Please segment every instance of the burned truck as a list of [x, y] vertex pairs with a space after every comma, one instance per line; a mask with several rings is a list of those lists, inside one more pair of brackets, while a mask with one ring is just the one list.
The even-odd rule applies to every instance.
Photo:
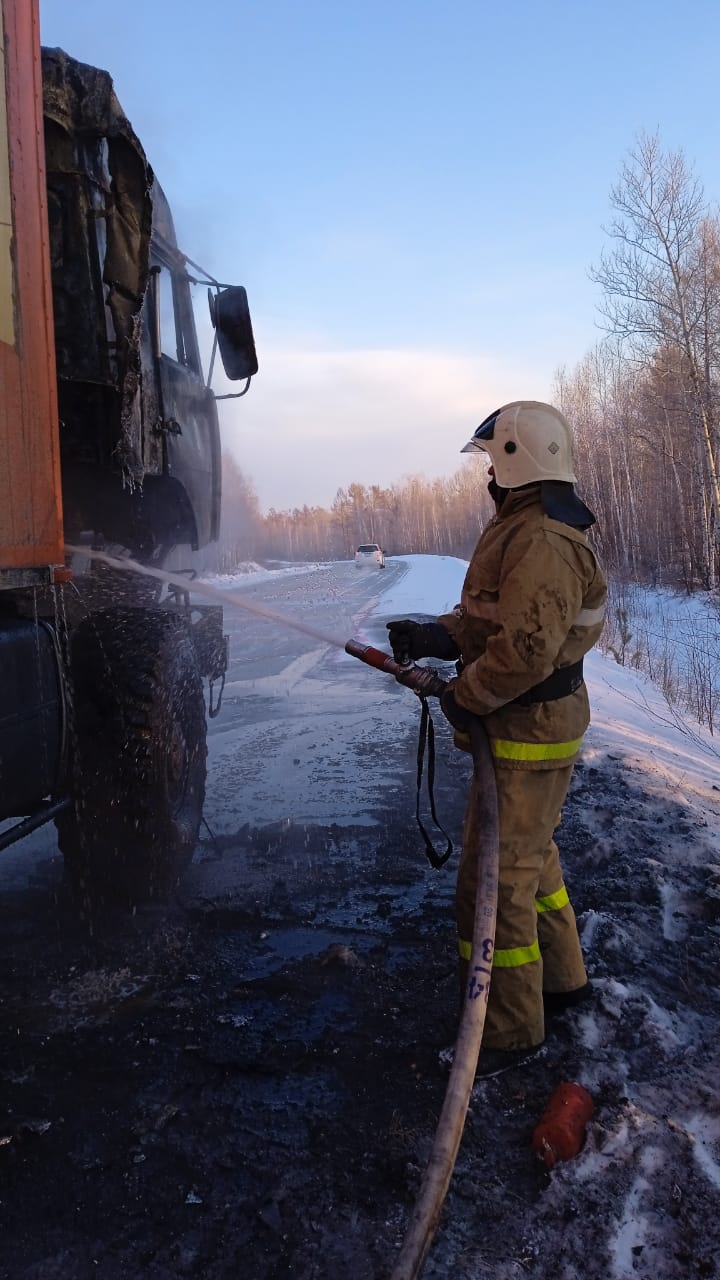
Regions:
[[158, 570], [179, 547], [188, 554], [218, 538], [221, 500], [221, 453], [216, 396], [203, 372], [192, 295], [210, 301], [211, 368], [217, 347], [227, 376], [247, 388], [258, 367], [245, 289], [218, 283], [179, 250], [169, 205], [105, 72], [77, 62], [59, 49], [39, 50], [29, 16], [36, 5], [3, 0], [2, 78], [7, 109], [7, 138], [0, 113], [0, 169], [6, 166], [10, 199], [0, 214], [0, 257], [8, 249], [9, 267], [0, 276], [0, 850], [54, 820], [69, 882], [89, 900], [134, 903], [165, 893], [189, 863], [197, 840], [205, 797], [207, 713], [214, 711], [212, 688], [223, 679], [228, 656], [220, 607], [198, 605], [175, 573], [173, 588], [97, 559], [98, 552]]

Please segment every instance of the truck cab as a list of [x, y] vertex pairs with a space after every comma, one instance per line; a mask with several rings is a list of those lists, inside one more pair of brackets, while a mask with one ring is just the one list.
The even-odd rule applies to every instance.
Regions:
[[[192, 296], [188, 260], [179, 249], [170, 206], [117, 99], [109, 73], [75, 61], [60, 49], [42, 50], [44, 126], [65, 530], [68, 543], [91, 530], [98, 544], [125, 549], [136, 558], [161, 565], [172, 547], [183, 543], [195, 550], [218, 537], [221, 499], [221, 451], [216, 401], [202, 371]], [[258, 368], [245, 298], [242, 374], [250, 379]], [[242, 306], [244, 289], [230, 290], [236, 305]]]

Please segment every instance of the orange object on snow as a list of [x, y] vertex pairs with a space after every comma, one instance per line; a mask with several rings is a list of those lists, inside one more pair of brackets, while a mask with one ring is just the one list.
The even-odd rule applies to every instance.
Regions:
[[594, 1113], [594, 1105], [592, 1097], [584, 1087], [574, 1082], [567, 1082], [559, 1085], [552, 1095], [540, 1121], [533, 1131], [532, 1148], [543, 1161], [547, 1168], [552, 1169], [559, 1160], [567, 1160], [577, 1155], [582, 1147], [587, 1123]]

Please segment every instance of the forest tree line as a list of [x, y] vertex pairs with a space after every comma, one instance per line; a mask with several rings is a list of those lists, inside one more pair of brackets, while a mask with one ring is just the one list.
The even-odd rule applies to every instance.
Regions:
[[244, 561], [320, 561], [352, 559], [358, 544], [377, 541], [388, 556], [408, 554], [444, 554], [468, 558], [485, 523], [493, 516], [493, 506], [487, 492], [487, 469], [477, 464], [463, 466], [449, 479], [428, 480], [422, 477], [408, 477], [388, 487], [350, 484], [347, 489], [339, 488], [331, 508], [305, 506], [287, 511], [271, 510], [263, 517], [251, 486], [245, 479], [233, 459], [225, 462], [224, 479], [223, 524], [219, 543], [200, 554], [200, 565], [228, 573]]
[[[709, 208], [701, 184], [681, 151], [665, 151], [657, 136], [642, 136], [630, 153], [610, 194], [613, 219], [607, 230], [609, 244], [591, 274], [601, 287], [604, 337], [575, 368], [557, 373], [554, 399], [573, 425], [578, 489], [598, 517], [593, 537], [609, 573], [622, 580], [707, 589], [717, 588], [720, 571], [720, 215]], [[377, 541], [389, 555], [427, 553], [468, 557], [492, 511], [485, 468], [467, 461], [449, 480], [408, 477], [387, 488], [354, 484], [339, 490], [331, 508], [307, 507], [261, 515], [253, 490], [232, 461], [226, 473], [226, 517], [216, 567], [228, 571], [243, 560], [329, 560], [350, 558], [359, 542]]]

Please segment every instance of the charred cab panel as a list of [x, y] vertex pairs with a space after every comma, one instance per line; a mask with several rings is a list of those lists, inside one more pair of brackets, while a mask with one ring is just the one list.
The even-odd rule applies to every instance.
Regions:
[[170, 208], [157, 181], [153, 188], [153, 235], [150, 254], [150, 282], [146, 306], [143, 311], [142, 341], [143, 365], [152, 362], [155, 378], [143, 382], [143, 415], [145, 421], [156, 421], [162, 438], [163, 473], [181, 486], [188, 498], [195, 522], [194, 536], [185, 539], [196, 548], [218, 538], [221, 500], [221, 447], [215, 396], [204, 380], [198, 345], [190, 284], [183, 255], [179, 253]]
[[65, 521], [68, 542], [89, 528], [108, 543], [123, 545], [141, 559], [160, 561], [174, 544], [201, 546], [218, 536], [220, 508], [220, 444], [215, 398], [203, 381], [188, 281], [167, 202], [113, 90], [109, 74], [71, 59], [61, 50], [43, 50], [43, 77], [47, 174]]

